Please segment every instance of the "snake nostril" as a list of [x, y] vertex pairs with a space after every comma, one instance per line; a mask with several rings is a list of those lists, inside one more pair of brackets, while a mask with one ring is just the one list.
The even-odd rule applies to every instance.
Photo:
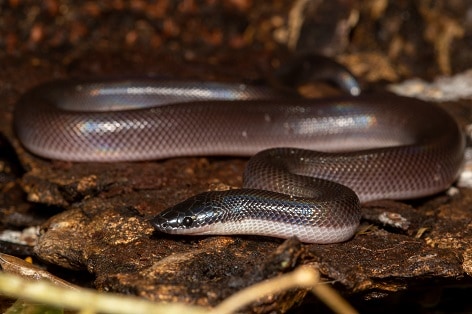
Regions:
[[151, 225], [158, 230], [163, 231], [164, 229], [168, 229], [170, 226], [167, 220], [162, 217], [158, 215], [151, 220], [150, 221]]

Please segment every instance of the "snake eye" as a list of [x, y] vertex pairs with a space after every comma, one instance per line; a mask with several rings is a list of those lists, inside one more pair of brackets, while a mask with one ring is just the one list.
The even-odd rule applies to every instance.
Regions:
[[193, 223], [194, 222], [193, 218], [192, 218], [188, 216], [186, 217], [184, 217], [183, 221], [182, 219], [182, 224], [186, 227], [190, 227]]

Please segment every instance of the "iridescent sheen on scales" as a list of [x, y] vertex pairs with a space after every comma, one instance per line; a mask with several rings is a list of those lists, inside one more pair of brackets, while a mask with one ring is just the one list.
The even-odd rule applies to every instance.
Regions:
[[181, 156], [233, 155], [252, 156], [245, 171], [243, 189], [200, 194], [164, 211], [151, 221], [155, 228], [163, 232], [179, 234], [254, 234], [285, 238], [295, 235], [307, 243], [333, 243], [349, 239], [355, 231], [360, 219], [360, 202], [383, 198], [402, 199], [421, 197], [439, 192], [449, 187], [456, 178], [463, 160], [464, 138], [455, 120], [439, 106], [413, 99], [386, 94], [313, 100], [285, 98], [266, 88], [234, 84], [144, 80], [121, 81], [60, 81], [42, 85], [25, 94], [16, 106], [14, 119], [16, 134], [27, 149], [42, 157], [72, 161], [122, 161], [160, 159]]

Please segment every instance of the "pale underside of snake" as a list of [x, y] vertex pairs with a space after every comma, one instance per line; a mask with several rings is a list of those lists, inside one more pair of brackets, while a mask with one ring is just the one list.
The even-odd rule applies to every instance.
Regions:
[[462, 132], [453, 118], [438, 106], [417, 100], [385, 94], [312, 100], [281, 97], [268, 88], [229, 84], [140, 79], [136, 80], [74, 81], [56, 81], [34, 88], [21, 98], [15, 110], [15, 130], [23, 145], [33, 153], [46, 158], [73, 161], [120, 161], [162, 159], [180, 156], [200, 156], [221, 155], [252, 156], [245, 169], [243, 189], [201, 193], [165, 211], [150, 221], [158, 231], [175, 234], [253, 234], [285, 238], [296, 236], [302, 241], [310, 243], [332, 243], [348, 240], [354, 233], [360, 221], [360, 202], [378, 199], [405, 199], [427, 196], [444, 190], [452, 184], [458, 174], [463, 160], [464, 140]]

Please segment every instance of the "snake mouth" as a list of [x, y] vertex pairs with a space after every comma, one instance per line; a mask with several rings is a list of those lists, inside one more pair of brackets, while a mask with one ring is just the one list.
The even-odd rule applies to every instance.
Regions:
[[150, 220], [150, 223], [157, 231], [168, 234], [179, 234], [196, 235], [200, 235], [207, 234], [210, 230], [210, 226], [206, 225], [207, 226], [194, 227], [190, 228], [185, 226], [180, 223], [176, 223], [171, 219], [166, 218], [161, 215], [157, 215], [157, 216]]

